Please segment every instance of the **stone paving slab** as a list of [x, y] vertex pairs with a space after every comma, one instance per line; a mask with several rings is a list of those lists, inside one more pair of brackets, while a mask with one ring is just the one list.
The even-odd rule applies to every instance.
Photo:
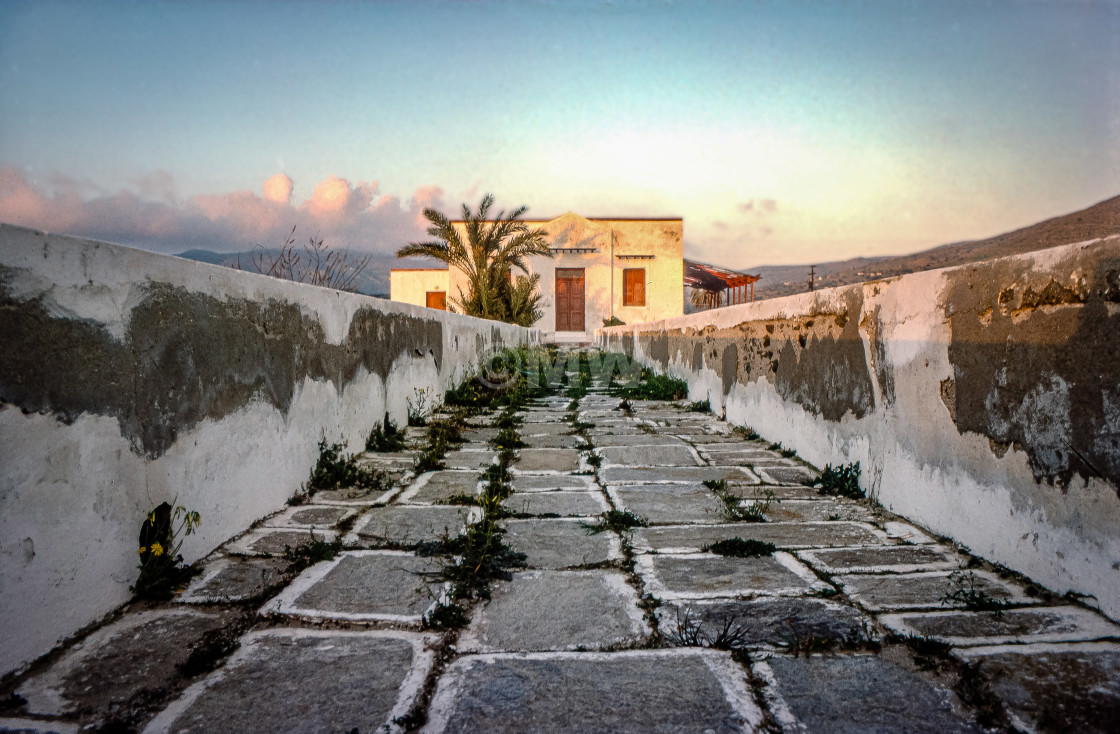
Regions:
[[730, 445], [729, 450], [739, 450], [740, 447], [748, 447], [753, 445], [737, 434], [731, 433], [703, 433], [701, 434], [673, 434], [705, 450], [709, 447], [714, 447], [722, 445]]
[[387, 503], [399, 492], [405, 479], [398, 477], [389, 489], [381, 489], [359, 488], [353, 487], [334, 490], [318, 490], [313, 495], [313, 502], [317, 505], [364, 506]]
[[[774, 497], [783, 501], [790, 500], [799, 500], [829, 502], [830, 500], [818, 494], [816, 489], [802, 485], [762, 485], [760, 485], [756, 477], [753, 483], [744, 483], [730, 480], [727, 485], [727, 492], [743, 499], [765, 499], [771, 492]], [[846, 502], [842, 506], [868, 509], [867, 515], [874, 517], [874, 513], [864, 506], [856, 503]]]
[[752, 666], [756, 676], [766, 683], [763, 693], [772, 714], [784, 732], [828, 732], [832, 734], [863, 734], [867, 732], [905, 732], [917, 734], [980, 733], [984, 732], [962, 708], [958, 699], [947, 687], [930, 681], [894, 662], [872, 655], [814, 655], [802, 657], [773, 656]]
[[1004, 704], [1012, 724], [1023, 732], [1045, 732], [1058, 731], [1091, 734], [1114, 734], [1120, 721], [1120, 645], [1113, 643], [1068, 643], [1063, 644], [1013, 645], [970, 648], [954, 651], [955, 655], [980, 666], [980, 670], [990, 681], [991, 689]]
[[580, 452], [572, 449], [522, 449], [518, 451], [519, 458], [512, 468], [515, 473], [571, 473], [579, 470], [581, 465], [581, 457]]
[[767, 451], [737, 451], [713, 452], [705, 450], [701, 454], [707, 462], [714, 466], [740, 466], [753, 467], [757, 465], [774, 465], [789, 466], [791, 462]]
[[403, 731], [392, 720], [406, 715], [421, 691], [434, 657], [426, 648], [435, 642], [435, 637], [390, 630], [355, 632], [280, 628], [253, 632], [242, 638], [242, 645], [221, 669], [195, 685], [151, 722], [144, 734], [174, 733], [179, 734], [271, 734], [275, 732], [344, 732]]
[[888, 521], [884, 523], [884, 530], [889, 537], [897, 539], [909, 544], [932, 544], [938, 541], [908, 523], [896, 521]]
[[[475, 428], [462, 430], [461, 436], [470, 444], [487, 444], [487, 442], [496, 437], [499, 432], [498, 428]], [[474, 448], [477, 446], [471, 445], [470, 448]]]
[[640, 484], [664, 482], [675, 483], [700, 483], [706, 480], [723, 480], [749, 482], [756, 477], [747, 469], [742, 467], [654, 467], [632, 466], [605, 466], [599, 472], [600, 480], [607, 484]]
[[[848, 595], [870, 611], [893, 610], [951, 608], [960, 607], [960, 603], [943, 601], [946, 595], [956, 588], [950, 578], [950, 571], [922, 573], [882, 575], [839, 575], [834, 577]], [[1033, 604], [1037, 601], [1026, 596], [1018, 589], [986, 571], [974, 571], [976, 590], [988, 595], [996, 600], [1020, 604]]]
[[558, 734], [730, 734], [759, 731], [763, 718], [741, 669], [727, 653], [694, 649], [678, 649], [599, 653], [552, 653], [480, 655], [461, 658], [448, 667], [435, 693], [423, 734], [511, 734], [527, 732], [546, 732]]
[[610, 447], [597, 448], [596, 452], [602, 457], [604, 466], [631, 466], [636, 465], [640, 467], [694, 467], [702, 465], [702, 461], [691, 447], [682, 444], [678, 445]]
[[557, 491], [547, 492], [515, 493], [501, 504], [512, 512], [533, 515], [556, 515], [564, 517], [590, 517], [607, 512], [610, 508], [600, 492], [574, 492]]
[[277, 556], [282, 555], [286, 547], [294, 548], [300, 545], [315, 541], [334, 542], [338, 537], [337, 531], [330, 529], [278, 529], [262, 528], [249, 532], [227, 544], [224, 549], [228, 554], [252, 556]]
[[514, 550], [526, 554], [528, 567], [538, 569], [562, 569], [621, 560], [623, 556], [620, 541], [617, 535], [607, 532], [588, 534], [582, 521], [569, 519], [542, 519], [538, 520], [510, 520], [504, 524], [507, 544]]
[[753, 470], [762, 480], [766, 484], [784, 485], [800, 483], [817, 478], [818, 473], [804, 466], [774, 467], [765, 467], [755, 464]]
[[719, 598], [723, 597], [780, 596], [802, 595], [816, 591], [830, 590], [831, 586], [819, 580], [811, 571], [790, 554], [779, 551], [768, 557], [741, 558], [727, 557], [706, 553], [673, 555], [651, 554], [635, 557], [636, 570], [644, 579], [647, 590], [663, 600]]
[[598, 488], [593, 476], [585, 475], [570, 475], [554, 474], [550, 475], [513, 475], [512, 483], [515, 493], [563, 490], [597, 490]]
[[200, 576], [195, 578], [177, 600], [184, 603], [196, 603], [239, 602], [254, 598], [283, 580], [287, 562], [277, 558], [241, 558], [219, 557], [208, 562]]
[[591, 437], [593, 442], [598, 442], [601, 437], [606, 436], [643, 436], [656, 435], [644, 430], [637, 425], [631, 422], [596, 425], [589, 429], [585, 432]]
[[896, 545], [892, 546], [845, 548], [800, 551], [797, 555], [814, 567], [829, 574], [859, 573], [909, 573], [922, 571], [951, 570], [958, 568], [963, 559], [949, 549], [937, 546]]
[[859, 545], [877, 545], [888, 541], [880, 530], [869, 525], [840, 521], [820, 523], [742, 523], [718, 525], [688, 525], [639, 528], [633, 532], [633, 547], [640, 552], [656, 551], [691, 553], [720, 540], [734, 538], [753, 539], [772, 543], [781, 548], [791, 549], [817, 547], [843, 547]]
[[775, 500], [770, 505], [765, 514], [769, 522], [792, 522], [851, 521], [868, 522], [874, 518], [874, 514], [866, 505], [853, 502], [845, 502], [821, 498], [815, 499], [801, 500], [780, 496], [778, 492], [774, 492]]
[[475, 609], [471, 623], [459, 638], [458, 648], [465, 652], [537, 651], [586, 649], [593, 650], [623, 644], [636, 644], [652, 633], [637, 605], [638, 596], [621, 572], [605, 570], [568, 571], [533, 570], [515, 573], [511, 581], [493, 584], [492, 597]]
[[441, 503], [456, 495], [478, 495], [481, 491], [481, 482], [478, 471], [441, 470], [422, 474], [416, 478], [408, 488], [401, 493], [397, 499], [400, 503], [428, 505]]
[[917, 635], [936, 639], [955, 646], [990, 645], [1011, 643], [1091, 641], [1106, 638], [1120, 638], [1120, 626], [1110, 622], [1097, 612], [1079, 607], [1063, 606], [1058, 607], [1011, 609], [1000, 613], [955, 611], [895, 614], [886, 614], [879, 617], [881, 624], [902, 635]]
[[762, 444], [745, 440], [741, 438], [731, 442], [726, 436], [717, 436], [709, 437], [718, 440], [710, 443], [705, 437], [696, 436], [689, 439], [695, 443], [705, 444], [700, 447], [700, 451], [707, 456], [711, 456], [727, 454], [732, 454], [744, 457], [765, 460], [782, 458], [777, 452], [766, 448]]
[[531, 424], [543, 424], [566, 423], [567, 411], [561, 410], [524, 410], [520, 414], [526, 427]]
[[527, 440], [532, 437], [571, 435], [573, 431], [572, 425], [565, 420], [563, 420], [553, 423], [526, 423], [517, 431], [523, 440]]
[[186, 662], [193, 647], [198, 644], [206, 633], [232, 624], [240, 614], [239, 610], [213, 612], [182, 606], [125, 615], [122, 619], [96, 630], [69, 650], [46, 670], [23, 683], [16, 692], [26, 700], [28, 714], [61, 715], [80, 712], [86, 717], [96, 718], [107, 714], [145, 692], [154, 693], [177, 680], [176, 665]]
[[462, 532], [467, 524], [479, 516], [478, 508], [459, 506], [428, 507], [414, 506], [393, 506], [371, 509], [355, 523], [354, 530], [343, 539], [344, 545], [386, 544], [412, 545], [421, 542], [438, 540], [445, 536], [454, 537]]
[[464, 448], [446, 453], [442, 461], [446, 469], [480, 470], [495, 462], [498, 456], [492, 449], [468, 449]]
[[292, 507], [265, 520], [264, 527], [281, 528], [329, 528], [346, 518], [356, 514], [357, 509], [334, 505], [301, 505]]
[[865, 642], [874, 628], [872, 620], [851, 606], [822, 599], [793, 597], [777, 598], [760, 597], [752, 599], [726, 599], [679, 601], [663, 604], [657, 611], [660, 632], [673, 644], [689, 644], [692, 637], [699, 637], [707, 646], [726, 630], [737, 638], [734, 647], [762, 649], [775, 649], [793, 642], [812, 638], [837, 642]]
[[[654, 524], [706, 523], [713, 524], [724, 522], [725, 505], [709, 489], [693, 485], [637, 485], [639, 486], [608, 487], [608, 492], [618, 509], [630, 511]], [[657, 492], [657, 487], [670, 488]]]
[[421, 557], [398, 551], [349, 551], [341, 554], [332, 561], [322, 562], [311, 566], [261, 609], [261, 614], [279, 614], [318, 619], [336, 619], [354, 621], [385, 621], [418, 624], [426, 611], [434, 605], [446, 589], [446, 584], [434, 579], [443, 564], [441, 558]]
[[526, 444], [528, 448], [539, 449], [579, 449], [587, 444], [581, 437], [574, 435], [544, 435], [540, 436], [521, 437], [522, 442]]
[[597, 448], [609, 448], [635, 446], [678, 446], [683, 447], [687, 445], [681, 440], [671, 435], [642, 433], [637, 435], [606, 435], [595, 437], [594, 442]]
[[37, 719], [15, 718], [0, 718], [0, 732], [7, 734], [78, 734], [81, 729], [80, 725], [74, 723]]

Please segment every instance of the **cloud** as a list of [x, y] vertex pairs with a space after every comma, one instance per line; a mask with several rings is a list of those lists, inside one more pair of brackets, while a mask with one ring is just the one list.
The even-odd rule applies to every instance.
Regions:
[[283, 204], [290, 204], [291, 195], [293, 190], [293, 182], [290, 177], [282, 173], [278, 173], [268, 179], [264, 183], [263, 188], [264, 198], [270, 201]]
[[292, 204], [293, 180], [280, 173], [263, 182], [263, 196], [251, 191], [197, 196], [178, 202], [174, 178], [162, 171], [140, 179], [135, 190], [108, 194], [86, 183], [55, 175], [44, 187], [35, 185], [17, 168], [0, 166], [0, 221], [44, 230], [98, 239], [161, 252], [179, 252], [197, 247], [221, 252], [244, 251], [259, 243], [268, 246], [280, 245], [295, 226], [298, 243], [311, 236], [322, 237], [328, 245], [390, 254], [408, 242], [423, 239], [425, 226], [422, 214], [424, 207], [443, 208], [443, 189], [433, 185], [420, 187], [407, 199], [380, 194], [377, 183], [353, 183], [334, 175], [316, 184], [308, 201]]
[[738, 210], [742, 213], [753, 214], [759, 216], [763, 216], [776, 213], [777, 209], [777, 202], [773, 199], [752, 199], [737, 205]]

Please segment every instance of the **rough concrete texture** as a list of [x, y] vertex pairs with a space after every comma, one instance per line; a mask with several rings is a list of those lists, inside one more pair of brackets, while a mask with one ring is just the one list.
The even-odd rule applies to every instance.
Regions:
[[528, 492], [562, 490], [579, 490], [598, 489], [593, 477], [584, 475], [515, 475], [512, 480], [512, 484], [516, 492]]
[[982, 614], [954, 611], [881, 615], [880, 623], [899, 634], [921, 636], [939, 640], [958, 646], [1030, 642], [1088, 641], [1105, 638], [1120, 639], [1120, 627], [1104, 619], [1095, 612], [1077, 607], [1049, 607], [1004, 610]]
[[947, 549], [935, 546], [916, 546], [901, 545], [821, 550], [801, 551], [797, 555], [819, 570], [832, 574], [853, 573], [906, 573], [924, 570], [953, 570], [961, 564], [961, 558]]
[[332, 542], [337, 540], [337, 532], [330, 529], [313, 528], [303, 529], [280, 529], [262, 528], [251, 531], [228, 543], [225, 547], [227, 553], [238, 555], [261, 556], [281, 556], [287, 548], [293, 548], [316, 541]]
[[736, 648], [769, 649], [787, 647], [801, 641], [813, 639], [845, 644], [866, 642], [874, 629], [874, 622], [853, 607], [821, 599], [807, 598], [760, 598], [751, 599], [723, 599], [679, 601], [665, 604], [657, 612], [660, 630], [672, 644], [684, 645], [709, 644], [719, 641]]
[[556, 491], [554, 492], [537, 492], [521, 496], [514, 496], [504, 501], [502, 505], [514, 513], [532, 515], [552, 515], [574, 517], [587, 517], [601, 514], [610, 508], [600, 492], [578, 492]]
[[443, 563], [437, 558], [421, 557], [398, 551], [352, 551], [341, 554], [333, 561], [318, 564], [308, 569], [281, 593], [266, 604], [261, 612], [325, 619], [341, 619], [357, 621], [377, 620], [418, 623], [423, 614], [441, 598], [446, 586], [438, 576]]
[[700, 462], [694, 452], [684, 445], [676, 446], [634, 446], [597, 449], [597, 453], [602, 457], [604, 465], [636, 465], [646, 467], [673, 466], [690, 467], [697, 466]]
[[937, 608], [949, 608], [963, 606], [963, 601], [947, 598], [955, 591], [974, 591], [998, 602], [1011, 601], [1018, 603], [1033, 603], [1022, 592], [993, 574], [983, 571], [975, 571], [954, 577], [948, 572], [937, 572], [883, 575], [837, 575], [834, 580], [840, 583], [846, 593], [866, 608], [871, 610]]
[[130, 615], [93, 633], [75, 646], [43, 673], [29, 680], [19, 687], [18, 694], [27, 700], [28, 713], [52, 715], [79, 713], [83, 719], [93, 721], [115, 714], [136, 696], [156, 692], [178, 679], [176, 665], [184, 663], [206, 633], [232, 624], [239, 613], [229, 611], [211, 612], [181, 607]]
[[1120, 716], [1120, 645], [1113, 643], [1092, 643], [1079, 645], [1065, 644], [983, 647], [962, 651], [962, 657], [976, 663], [1003, 704], [1013, 725], [1024, 732], [1081, 732], [1102, 734], [1115, 732]]
[[435, 504], [443, 502], [456, 495], [477, 495], [480, 490], [480, 480], [478, 471], [437, 471], [420, 475], [407, 489], [399, 495], [399, 501], [414, 504]]
[[755, 731], [763, 718], [742, 675], [726, 654], [700, 650], [599, 653], [483, 655], [465, 657], [449, 667], [435, 695], [425, 734], [472, 734], [483, 731], [505, 734], [517, 732], [563, 732], [591, 734], [627, 734], [705, 732], [720, 734]]
[[711, 526], [668, 526], [639, 528], [634, 531], [634, 548], [641, 551], [678, 552], [694, 552], [717, 541], [735, 538], [768, 542], [787, 549], [838, 546], [877, 545], [883, 542], [884, 536], [870, 525], [845, 522], [827, 522], [823, 523], [742, 523]]
[[181, 548], [190, 563], [263, 517], [282, 508], [315, 463], [319, 438], [361, 446], [373, 423], [388, 413], [401, 426], [414, 386], [442, 391], [459, 381], [495, 343], [513, 345], [538, 340], [536, 331], [300, 284], [135, 249], [0, 225], [0, 332], [6, 336], [0, 364], [0, 536], [16, 543], [0, 555], [0, 575], [6, 582], [0, 602], [0, 672], [13, 670], [125, 601], [136, 578], [136, 538], [141, 521], [156, 504], [174, 501], [200, 513], [204, 524]]
[[651, 632], [637, 606], [638, 596], [618, 571], [540, 571], [516, 572], [511, 581], [496, 585], [491, 599], [483, 603], [467, 629], [460, 638], [459, 647], [466, 652], [538, 651], [583, 649], [594, 650], [624, 644], [635, 645]]
[[661, 482], [680, 483], [698, 483], [708, 480], [716, 481], [721, 480], [746, 482], [753, 477], [748, 470], [738, 467], [651, 467], [636, 465], [605, 466], [599, 473], [600, 480], [607, 484], [640, 484]]
[[966, 733], [980, 734], [984, 731], [967, 712], [961, 711], [953, 693], [946, 687], [935, 684], [892, 662], [870, 655], [847, 655], [825, 656], [814, 655], [806, 657], [775, 656], [754, 665], [755, 672], [767, 683], [764, 695], [784, 731], [823, 731], [851, 734], [867, 732]]
[[723, 521], [725, 506], [711, 491], [703, 487], [695, 488], [695, 485], [667, 485], [642, 485], [635, 487], [608, 487], [608, 492], [617, 509], [630, 511], [654, 524], [683, 523], [718, 523]]
[[580, 470], [580, 452], [570, 449], [522, 449], [518, 452], [519, 459], [515, 467], [516, 471], [520, 473], [534, 472], [539, 473], [570, 473]]
[[636, 569], [642, 576], [648, 588], [662, 599], [699, 599], [738, 596], [748, 597], [762, 595], [774, 596], [803, 594], [830, 589], [829, 585], [818, 580], [810, 570], [787, 553], [778, 552], [771, 556], [748, 558], [725, 557], [706, 553], [678, 555], [647, 554], [636, 558]]
[[195, 578], [179, 598], [182, 603], [240, 602], [253, 599], [283, 581], [288, 562], [277, 558], [253, 558], [219, 557], [205, 564], [201, 575]]
[[248, 634], [241, 647], [223, 668], [189, 690], [148, 725], [145, 733], [184, 732], [246, 734], [280, 732], [329, 732], [399, 730], [391, 721], [406, 714], [420, 691], [433, 658], [425, 648], [431, 637], [392, 631], [360, 632], [275, 629]]
[[287, 527], [310, 528], [320, 528], [333, 526], [344, 518], [355, 514], [355, 510], [336, 506], [296, 506], [266, 519], [264, 523], [264, 527], [283, 528]]
[[563, 569], [622, 560], [622, 552], [618, 536], [612, 533], [589, 534], [582, 520], [567, 519], [544, 519], [540, 520], [511, 520], [506, 525], [507, 544], [514, 550], [526, 554], [528, 567], [542, 569]]
[[[1059, 592], [1072, 591], [1094, 597], [1110, 617], [1120, 615], [1120, 474], [1120, 445], [1115, 406], [1120, 403], [1120, 342], [1113, 337], [1120, 324], [1120, 237], [1112, 237], [983, 262], [710, 311], [656, 323], [602, 329], [598, 343], [688, 381], [691, 398], [708, 396], [734, 423], [764, 427], [767, 439], [783, 443], [816, 466], [862, 463], [862, 486], [887, 507], [965, 545], [983, 557], [1035, 578]], [[763, 479], [786, 482], [785, 469]]]
[[348, 545], [378, 545], [391, 544], [407, 546], [422, 542], [439, 540], [444, 537], [454, 537], [463, 530], [475, 510], [465, 506], [431, 507], [390, 506], [372, 509], [358, 519], [353, 530], [343, 541]]

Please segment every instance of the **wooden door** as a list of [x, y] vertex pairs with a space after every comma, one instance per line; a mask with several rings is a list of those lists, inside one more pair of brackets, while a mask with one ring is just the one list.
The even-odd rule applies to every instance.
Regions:
[[429, 308], [443, 310], [447, 310], [446, 299], [446, 293], [438, 291], [431, 291], [426, 293], [426, 306]]
[[556, 331], [570, 331], [581, 332], [585, 331], [584, 269], [568, 268], [557, 268], [556, 273]]

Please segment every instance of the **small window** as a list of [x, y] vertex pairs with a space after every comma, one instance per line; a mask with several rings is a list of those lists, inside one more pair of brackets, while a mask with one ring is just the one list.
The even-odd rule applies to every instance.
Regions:
[[431, 291], [426, 293], [426, 306], [429, 308], [441, 310], [447, 310], [446, 297], [446, 293], [441, 291]]
[[645, 285], [645, 268], [631, 268], [623, 270], [624, 299], [623, 306], [639, 306], [644, 307], [646, 304]]

